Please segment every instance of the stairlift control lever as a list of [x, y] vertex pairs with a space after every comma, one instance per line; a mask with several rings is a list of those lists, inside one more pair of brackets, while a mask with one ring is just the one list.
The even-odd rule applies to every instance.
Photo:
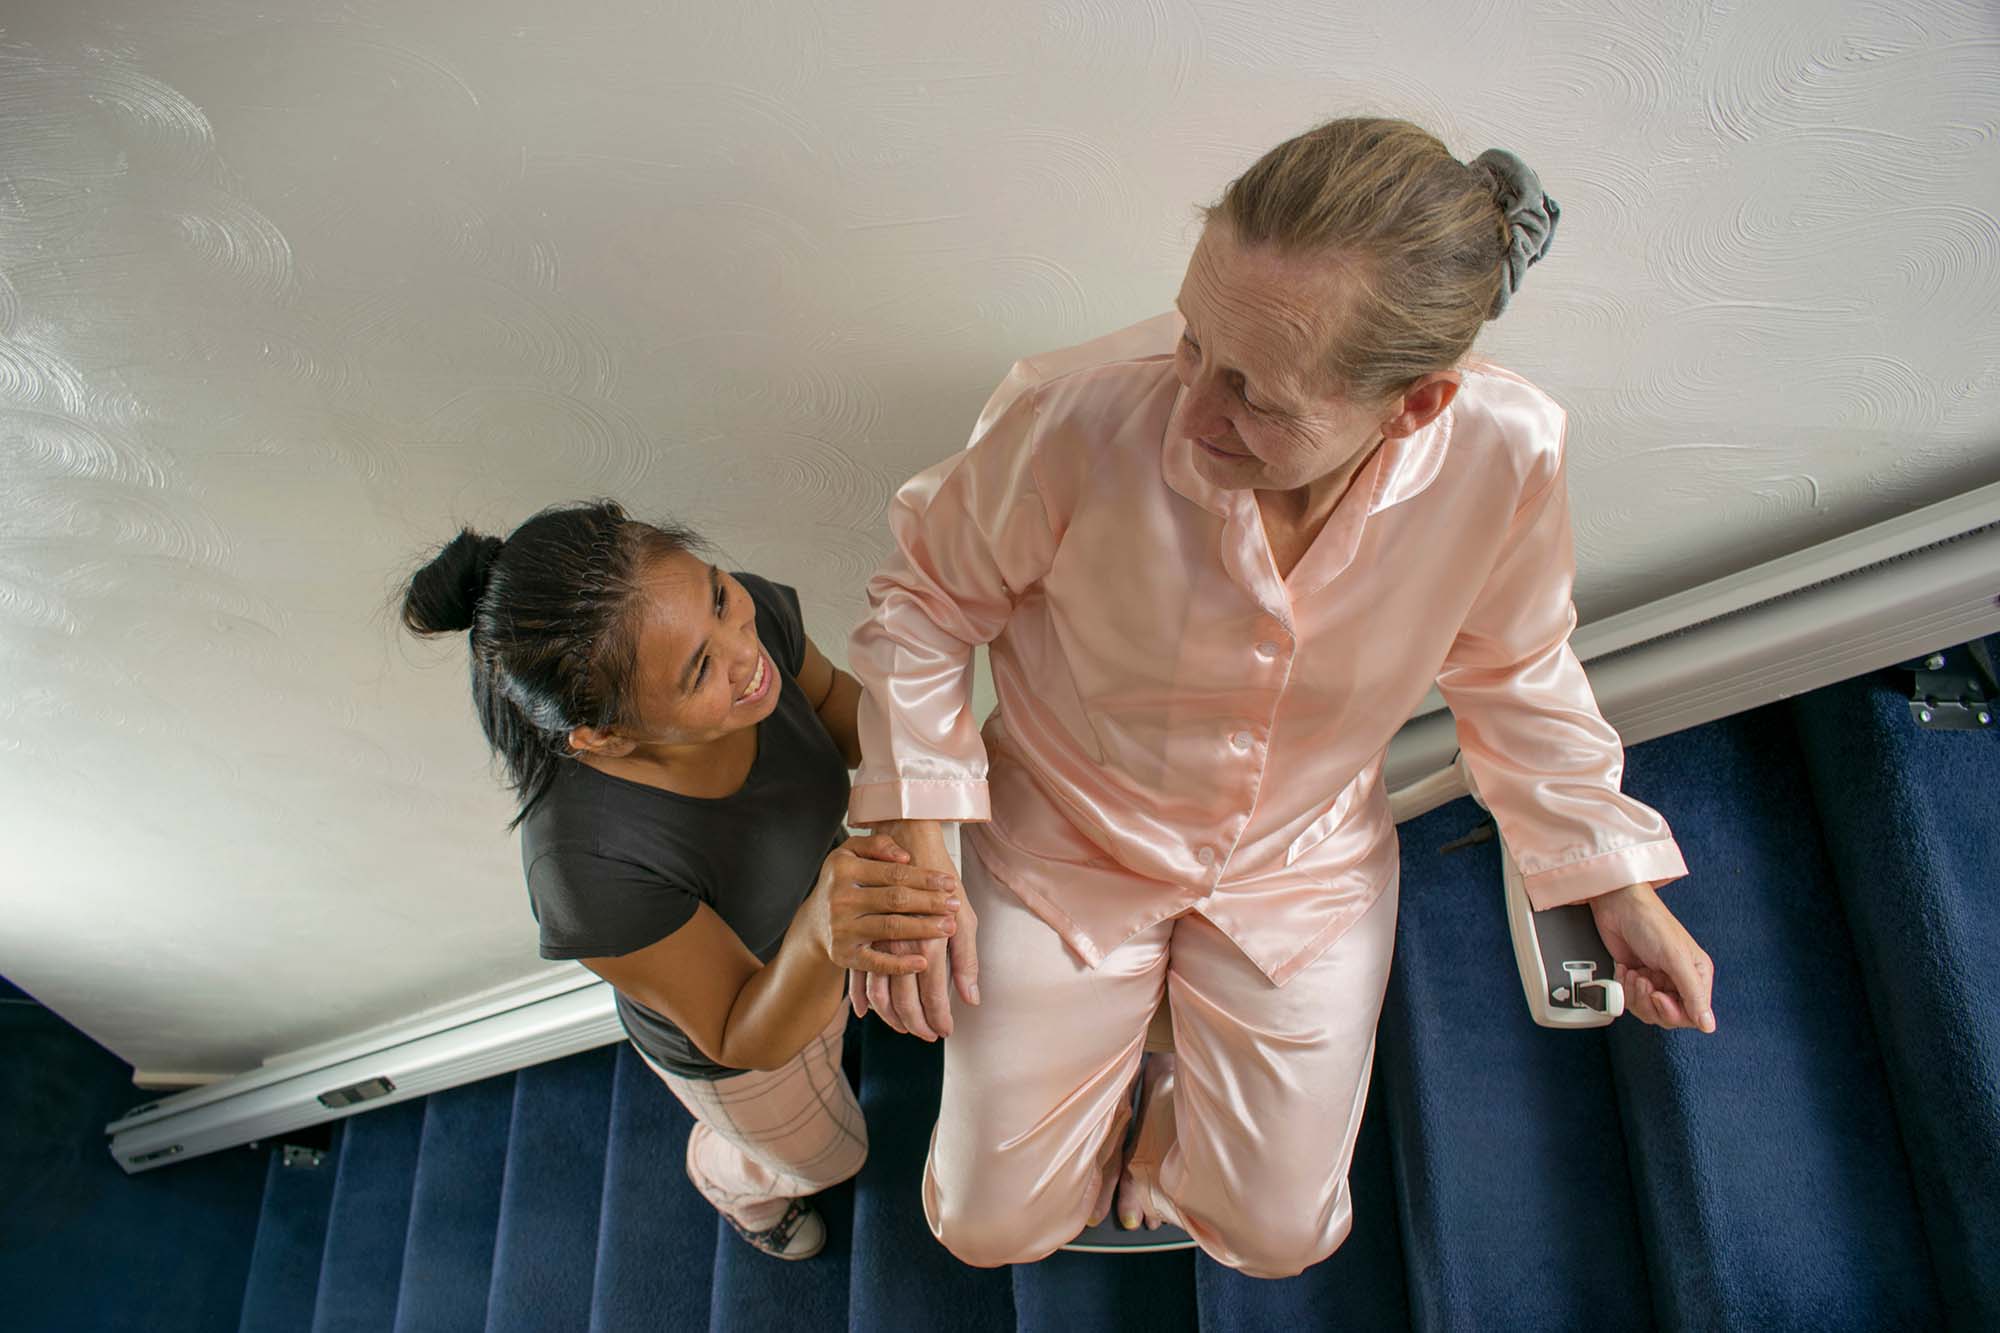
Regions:
[[1568, 978], [1567, 984], [1556, 986], [1549, 994], [1555, 1003], [1589, 1008], [1616, 1016], [1613, 1005], [1622, 1010], [1622, 986], [1614, 980], [1595, 978], [1598, 963], [1588, 960], [1564, 960], [1562, 967]]
[[1525, 997], [1534, 1021], [1543, 1027], [1572, 1028], [1605, 1026], [1621, 1015], [1624, 1007], [1623, 987], [1615, 978], [1615, 963], [1598, 932], [1589, 906], [1579, 903], [1537, 912], [1529, 902], [1518, 870], [1504, 844], [1501, 849], [1507, 916]]

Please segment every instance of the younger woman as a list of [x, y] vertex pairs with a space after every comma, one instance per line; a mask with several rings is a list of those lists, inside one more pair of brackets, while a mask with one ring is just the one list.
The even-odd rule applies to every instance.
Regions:
[[952, 875], [920, 870], [890, 837], [844, 838], [849, 769], [858, 759], [855, 681], [834, 669], [805, 633], [794, 590], [747, 573], [730, 574], [699, 558], [691, 532], [633, 520], [615, 503], [548, 508], [503, 540], [464, 530], [411, 579], [402, 611], [406, 626], [423, 636], [469, 630], [473, 697], [482, 726], [518, 794], [523, 860], [544, 958], [578, 960], [614, 985], [619, 1018], [640, 1054], [697, 1120], [686, 1154], [689, 1178], [752, 1246], [785, 1259], [817, 1254], [826, 1232], [805, 1198], [856, 1174], [867, 1153], [862, 1113], [840, 1070], [845, 968], [907, 975], [924, 969], [922, 957], [889, 956], [876, 941], [940, 939], [953, 933], [960, 889]]

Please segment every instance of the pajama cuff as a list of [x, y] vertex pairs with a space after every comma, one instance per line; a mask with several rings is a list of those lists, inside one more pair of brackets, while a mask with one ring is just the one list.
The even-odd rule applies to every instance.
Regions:
[[1637, 883], [1649, 882], [1656, 886], [1689, 873], [1676, 841], [1670, 838], [1617, 849], [1523, 875], [1523, 886], [1533, 908], [1538, 911], [1579, 902]]
[[956, 822], [983, 822], [990, 818], [989, 790], [985, 780], [915, 780], [873, 783], [853, 788], [850, 797], [848, 823], [855, 825], [870, 825], [885, 821], [905, 819]]

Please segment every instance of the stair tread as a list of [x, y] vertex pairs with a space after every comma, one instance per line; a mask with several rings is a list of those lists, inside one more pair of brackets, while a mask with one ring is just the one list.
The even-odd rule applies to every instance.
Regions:
[[345, 1121], [326, 1234], [325, 1246], [311, 1324], [312, 1333], [378, 1333], [393, 1326], [425, 1101], [417, 1099], [358, 1114]]
[[1379, 1077], [1372, 1082], [1349, 1176], [1354, 1213], [1353, 1231], [1332, 1256], [1293, 1278], [1270, 1280], [1248, 1277], [1202, 1255], [1196, 1258], [1195, 1277], [1201, 1333], [1262, 1333], [1269, 1329], [1332, 1326], [1349, 1333], [1408, 1329], [1409, 1316], [1386, 1116]]
[[859, 1091], [870, 1134], [869, 1159], [855, 1183], [853, 1260], [850, 1285], [850, 1327], [857, 1330], [893, 1327], [952, 1328], [957, 1333], [1011, 1333], [1015, 1326], [1012, 1283], [1007, 1268], [979, 1269], [960, 1262], [932, 1237], [920, 1203], [921, 1178], [941, 1089], [942, 1047], [895, 1031], [873, 1020], [850, 1030], [850, 1040], [862, 1041], [865, 1073]]
[[281, 1149], [270, 1148], [267, 1174], [238, 1333], [291, 1333], [310, 1326], [322, 1264], [342, 1126], [335, 1125], [331, 1148], [317, 1167], [286, 1167]]
[[627, 1042], [618, 1048], [596, 1268], [594, 1276], [590, 1333], [633, 1333], [667, 1327], [699, 1328], [707, 1324], [716, 1245], [715, 1211], [686, 1178], [684, 1151], [694, 1120]]
[[539, 1333], [586, 1328], [589, 1323], [616, 1048], [605, 1047], [517, 1071], [487, 1307], [486, 1333]]
[[1195, 1251], [1183, 1250], [1129, 1255], [1109, 1255], [1059, 1251], [1038, 1262], [1011, 1266], [1014, 1305], [1019, 1333], [1117, 1333], [1121, 1330], [1144, 1329], [1151, 1333], [1193, 1333], [1199, 1327], [1195, 1286]]
[[1630, 1021], [1616, 1025], [1610, 1043], [1660, 1323], [1674, 1327], [1929, 1327], [1939, 1316], [1921, 1223], [1844, 917], [1837, 906], [1790, 719], [1784, 710], [1765, 709], [1650, 742], [1628, 760], [1627, 790], [1675, 812], [1677, 833], [1693, 874], [1663, 892], [1681, 920], [1716, 961], [1718, 1034], [1668, 1033]]
[[1907, 698], [1876, 677], [1823, 688], [1791, 702], [1834, 870], [1833, 882], [1853, 936], [1870, 1011], [1880, 1032], [1893, 1100], [1940, 1289], [1957, 1327], [2000, 1327], [2000, 1160], [2000, 1008], [1986, 1001], [1990, 960], [2000, 953], [2000, 895], [1992, 892], [1995, 866], [2000, 866], [2000, 808], [1989, 795], [2000, 788], [2000, 730], [1928, 732], [1911, 723]]
[[1534, 1026], [1523, 1000], [1505, 920], [1497, 839], [1441, 852], [1488, 817], [1463, 798], [1401, 826], [1401, 895], [1397, 951], [1376, 1048], [1401, 1217], [1411, 1320], [1425, 1329], [1480, 1329], [1501, 1309], [1522, 1326], [1642, 1328], [1653, 1318], [1605, 1038], [1598, 1031], [1550, 1031]]
[[439, 1092], [426, 1100], [395, 1321], [396, 1333], [479, 1333], [484, 1328], [513, 1100], [513, 1073]]

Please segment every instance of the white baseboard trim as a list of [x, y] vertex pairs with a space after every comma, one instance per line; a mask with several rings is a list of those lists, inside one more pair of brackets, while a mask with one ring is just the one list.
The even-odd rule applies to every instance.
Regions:
[[[2000, 485], [1995, 485], [1579, 630], [1573, 640], [1586, 665], [1600, 706], [1629, 745], [1691, 727], [2000, 630]], [[397, 1023], [273, 1060], [258, 1069], [141, 1106], [108, 1126], [112, 1153], [128, 1173], [146, 1170], [387, 1105], [620, 1040], [610, 987], [580, 967], [566, 966], [530, 976]], [[1389, 748], [1386, 778], [1398, 822], [1467, 793], [1454, 763], [1457, 743], [1449, 713], [1414, 717]], [[390, 1090], [348, 1105], [329, 1107], [320, 1098], [383, 1079]]]

